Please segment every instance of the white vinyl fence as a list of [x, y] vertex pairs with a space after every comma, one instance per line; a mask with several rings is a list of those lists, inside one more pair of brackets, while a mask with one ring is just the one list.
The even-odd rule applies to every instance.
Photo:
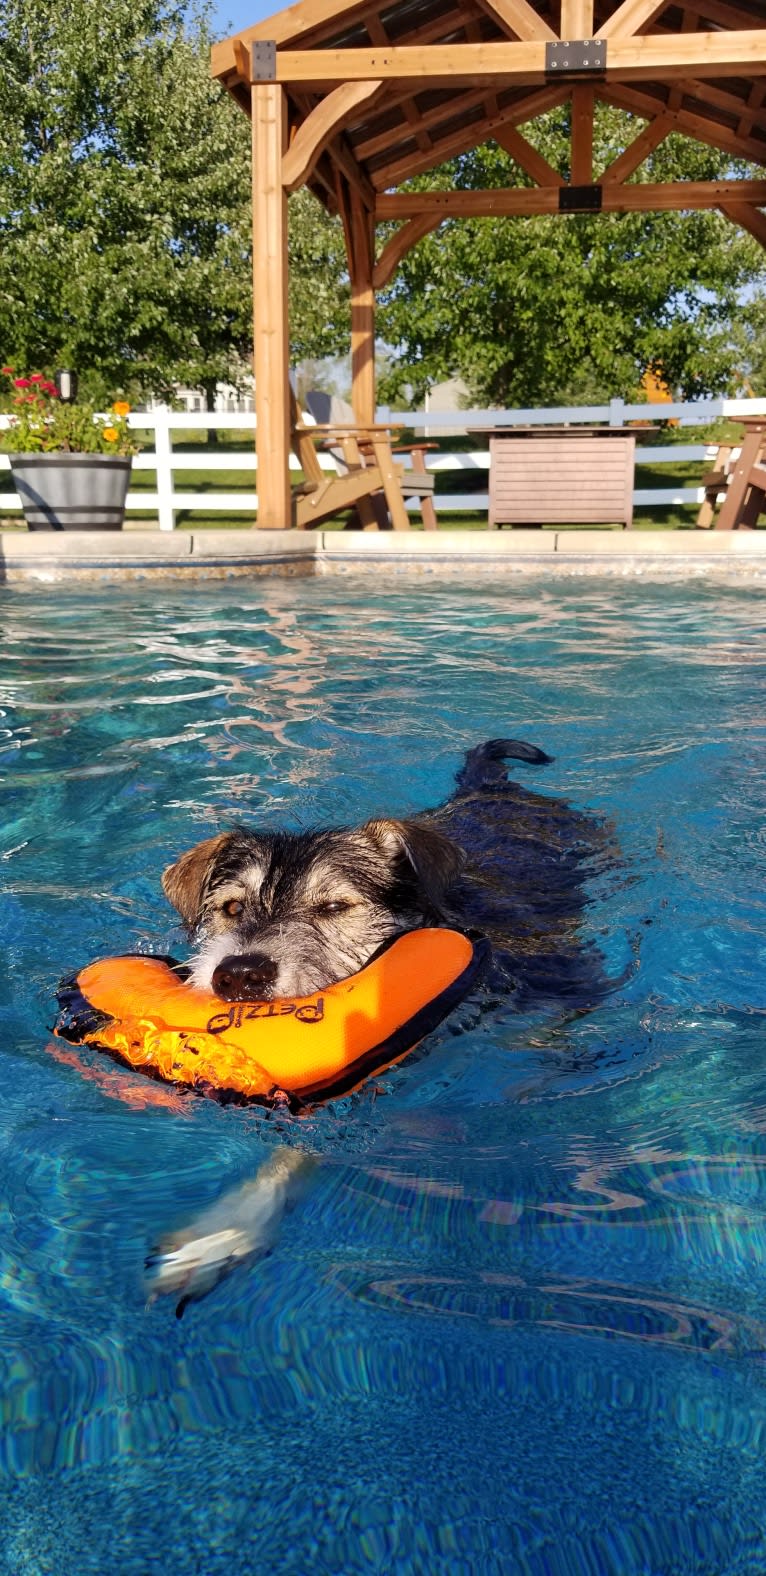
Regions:
[[[497, 427], [606, 424], [613, 428], [629, 423], [676, 419], [681, 426], [695, 427], [748, 415], [766, 415], [766, 399], [716, 399], [687, 403], [626, 405], [621, 399], [602, 406], [507, 410], [419, 411], [378, 410], [377, 420], [435, 440], [441, 427], [476, 432], [477, 447], [469, 452], [430, 452], [425, 456], [429, 472], [476, 472], [477, 492], [437, 493], [438, 513], [488, 511], [487, 475], [489, 467], [489, 448], [480, 445], [481, 431]], [[184, 472], [257, 472], [255, 451], [241, 453], [209, 446], [204, 452], [181, 453], [173, 449], [172, 434], [228, 430], [255, 433], [256, 419], [254, 413], [182, 413], [163, 408], [147, 412], [133, 412], [128, 419], [144, 446], [134, 461], [134, 470], [155, 472], [155, 489], [128, 493], [127, 510], [137, 515], [158, 515], [160, 529], [173, 531], [177, 512], [256, 514], [258, 502], [257, 492], [184, 490]], [[687, 462], [706, 464], [716, 456], [716, 446], [704, 443], [639, 445], [636, 463], [649, 466]], [[704, 494], [702, 486], [638, 488], [634, 492], [635, 507], [701, 504]], [[0, 513], [21, 511], [17, 493], [0, 491]], [[332, 456], [319, 454], [320, 464], [329, 471], [336, 469]], [[9, 457], [0, 453], [0, 470], [9, 468]], [[407, 506], [417, 513], [417, 500]], [[0, 416], [0, 426], [7, 426], [7, 418]], [[300, 469], [293, 456], [291, 468]]]

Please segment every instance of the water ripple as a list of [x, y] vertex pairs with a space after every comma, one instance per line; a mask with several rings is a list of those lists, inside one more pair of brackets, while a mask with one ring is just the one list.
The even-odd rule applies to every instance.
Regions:
[[[419, 584], [383, 575], [344, 580], [70, 590], [0, 589], [0, 762], [3, 797], [0, 1016], [0, 1379], [5, 1405], [0, 1451], [1, 1576], [97, 1576], [118, 1556], [122, 1576], [162, 1567], [178, 1576], [392, 1570], [544, 1576], [752, 1575], [766, 1566], [763, 1452], [766, 1441], [766, 1076], [763, 1059], [764, 967], [764, 600], [754, 588], [599, 581]], [[298, 828], [420, 812], [445, 800], [464, 749], [507, 732], [537, 742], [556, 758], [542, 773], [518, 767], [525, 784], [606, 816], [615, 828], [623, 866], [592, 878], [580, 938], [602, 948], [619, 989], [587, 1014], [522, 1013], [484, 991], [389, 1075], [302, 1120], [189, 1101], [98, 1054], [50, 1041], [54, 980], [97, 954], [181, 951], [188, 944], [160, 892], [163, 866], [231, 821]], [[288, 1143], [320, 1156], [316, 1185], [269, 1258], [230, 1278], [177, 1322], [162, 1304], [146, 1310], [141, 1269], [148, 1244], [254, 1174], [273, 1145]]]

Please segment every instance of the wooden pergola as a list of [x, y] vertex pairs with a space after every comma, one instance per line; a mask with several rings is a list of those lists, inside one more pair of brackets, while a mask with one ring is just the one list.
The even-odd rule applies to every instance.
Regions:
[[[448, 217], [716, 208], [766, 245], [766, 179], [650, 184], [629, 181], [649, 154], [673, 130], [752, 163], [766, 166], [766, 6], [763, 0], [383, 0], [298, 0], [297, 4], [213, 47], [212, 71], [251, 117], [253, 142], [254, 346], [260, 528], [285, 527], [291, 520], [289, 461], [291, 439], [287, 297], [287, 195], [306, 183], [344, 223], [351, 283], [353, 407], [360, 425], [374, 423], [375, 291], [387, 285], [408, 248]], [[532, 184], [496, 190], [401, 191], [401, 184], [490, 139], [501, 145]], [[572, 141], [569, 182], [540, 155], [520, 127], [571, 98]], [[597, 100], [631, 111], [647, 124], [607, 169], [593, 169], [593, 116]], [[399, 227], [376, 257], [376, 225], [399, 220]]]

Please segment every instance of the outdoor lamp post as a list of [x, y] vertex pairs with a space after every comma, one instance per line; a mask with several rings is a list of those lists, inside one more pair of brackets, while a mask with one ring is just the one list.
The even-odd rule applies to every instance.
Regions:
[[57, 369], [54, 373], [54, 380], [60, 399], [66, 403], [73, 403], [76, 399], [78, 387], [78, 377], [74, 371], [65, 369]]

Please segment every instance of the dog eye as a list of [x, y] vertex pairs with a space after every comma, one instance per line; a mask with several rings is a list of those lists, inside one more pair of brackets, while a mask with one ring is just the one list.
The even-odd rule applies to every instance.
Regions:
[[321, 917], [330, 917], [344, 912], [351, 908], [353, 904], [346, 900], [336, 900], [317, 905], [315, 912]]
[[234, 918], [239, 916], [243, 912], [244, 906], [243, 901], [236, 899], [230, 899], [223, 903], [221, 911], [228, 917]]

